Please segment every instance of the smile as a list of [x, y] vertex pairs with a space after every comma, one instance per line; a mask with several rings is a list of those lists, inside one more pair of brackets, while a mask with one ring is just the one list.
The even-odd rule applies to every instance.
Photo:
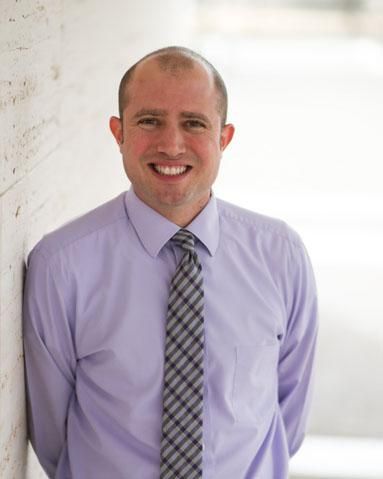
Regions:
[[168, 176], [175, 176], [184, 174], [190, 167], [186, 166], [163, 166], [155, 164], [151, 164], [151, 166], [155, 171], [161, 175]]

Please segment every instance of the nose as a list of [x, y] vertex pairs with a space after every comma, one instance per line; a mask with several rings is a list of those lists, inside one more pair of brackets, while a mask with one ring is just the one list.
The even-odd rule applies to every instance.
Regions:
[[177, 159], [180, 155], [184, 154], [186, 150], [183, 132], [182, 131], [179, 126], [173, 125], [168, 125], [163, 128], [159, 136], [157, 148], [157, 151], [164, 154], [172, 159]]

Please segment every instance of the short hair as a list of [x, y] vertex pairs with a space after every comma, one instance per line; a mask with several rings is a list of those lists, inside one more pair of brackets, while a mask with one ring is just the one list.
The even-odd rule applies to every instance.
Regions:
[[143, 57], [127, 70], [120, 81], [118, 97], [119, 105], [119, 115], [122, 122], [123, 112], [129, 100], [127, 93], [128, 86], [132, 79], [135, 70], [137, 66], [147, 59], [154, 57], [158, 60], [159, 65], [161, 69], [175, 73], [179, 70], [183, 70], [192, 69], [195, 62], [199, 62], [205, 66], [212, 75], [214, 83], [218, 96], [217, 110], [221, 118], [221, 125], [224, 126], [227, 118], [228, 100], [227, 92], [225, 84], [221, 76], [214, 66], [200, 54], [186, 47], [174, 46], [170, 46], [153, 51]]

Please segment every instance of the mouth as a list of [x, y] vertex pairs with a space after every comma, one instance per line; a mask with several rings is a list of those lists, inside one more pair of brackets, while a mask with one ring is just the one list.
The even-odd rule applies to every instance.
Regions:
[[153, 171], [162, 176], [171, 176], [173, 177], [185, 175], [191, 168], [191, 166], [186, 165], [170, 166], [166, 166], [153, 163], [149, 164], [149, 165]]

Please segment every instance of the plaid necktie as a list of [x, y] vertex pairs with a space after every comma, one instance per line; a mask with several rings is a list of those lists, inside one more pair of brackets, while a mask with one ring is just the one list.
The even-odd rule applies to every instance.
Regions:
[[202, 420], [203, 398], [203, 354], [204, 342], [203, 291], [201, 268], [197, 254], [194, 248], [194, 235], [188, 231], [181, 228], [171, 240], [183, 248], [184, 254], [177, 268], [171, 283], [168, 309], [165, 354], [161, 454], [161, 479], [193, 479], [202, 478]]

